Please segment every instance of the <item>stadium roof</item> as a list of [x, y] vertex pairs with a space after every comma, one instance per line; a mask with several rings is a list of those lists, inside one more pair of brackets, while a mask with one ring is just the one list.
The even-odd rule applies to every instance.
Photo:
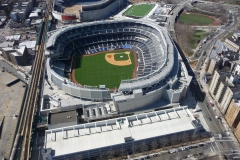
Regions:
[[82, 151], [114, 145], [125, 143], [125, 138], [130, 137], [135, 141], [149, 138], [164, 135], [176, 133], [195, 129], [194, 123], [192, 123], [195, 119], [190, 112], [186, 107], [178, 107], [178, 108], [146, 113], [113, 119], [84, 124], [49, 130], [45, 131], [45, 148], [50, 148], [54, 150], [55, 154], [54, 156], [58, 156], [70, 153], [78, 152]]

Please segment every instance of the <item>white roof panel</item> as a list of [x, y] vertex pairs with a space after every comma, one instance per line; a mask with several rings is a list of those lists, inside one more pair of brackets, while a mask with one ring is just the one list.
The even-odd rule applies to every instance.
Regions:
[[[166, 110], [172, 119], [167, 119], [168, 115], [164, 112], [160, 112], [162, 118], [160, 122], [157, 117], [155, 112], [145, 113], [126, 117], [122, 117], [115, 119], [110, 119], [105, 121], [101, 121], [73, 126], [68, 127], [49, 130], [46, 131], [46, 140], [45, 144], [46, 148], [52, 148], [55, 152], [55, 156], [76, 152], [109, 146], [119, 144], [125, 143], [124, 137], [132, 137], [135, 141], [163, 135], [170, 134], [187, 130], [193, 130], [196, 128], [192, 125], [192, 121], [195, 120], [188, 109], [179, 107], [181, 108], [175, 109], [170, 109]], [[56, 137], [55, 141], [51, 141], [51, 137]], [[76, 134], [79, 130], [80, 135]], [[148, 114], [150, 118], [148, 118]], [[64, 132], [61, 130], [65, 130]], [[93, 131], [92, 133], [89, 131]]]

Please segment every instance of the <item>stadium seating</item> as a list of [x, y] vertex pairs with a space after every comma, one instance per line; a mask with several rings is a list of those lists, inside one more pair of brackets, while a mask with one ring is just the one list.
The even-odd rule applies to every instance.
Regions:
[[[135, 81], [142, 81], [140, 87], [144, 88], [143, 89], [153, 85], [162, 83], [165, 77], [161, 78], [159, 73], [162, 72], [161, 67], [165, 66], [168, 58], [167, 49], [168, 46], [162, 32], [151, 26], [143, 23], [137, 23], [122, 21], [124, 22], [104, 23], [93, 23], [90, 25], [81, 25], [81, 27], [73, 27], [62, 33], [57, 35], [55, 43], [53, 48], [51, 48], [53, 54], [56, 59], [69, 61], [74, 55], [93, 54], [99, 52], [111, 50], [122, 49], [133, 49], [137, 54], [138, 64], [137, 73], [137, 80], [122, 80], [122, 83], [131, 83]], [[172, 70], [169, 69], [168, 70], [164, 70], [163, 74], [168, 73]], [[70, 64], [68, 63], [66, 67]]]

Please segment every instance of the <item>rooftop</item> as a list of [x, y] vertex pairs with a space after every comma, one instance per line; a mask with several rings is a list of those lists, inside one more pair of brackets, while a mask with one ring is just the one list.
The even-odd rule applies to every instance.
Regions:
[[14, 45], [14, 42], [10, 42], [4, 41], [6, 42], [0, 43], [0, 48], [11, 47]]
[[29, 50], [29, 48], [33, 48], [34, 50], [36, 43], [36, 41], [25, 41], [23, 42], [22, 42], [18, 45], [21, 46], [26, 46]]
[[98, 148], [114, 145], [125, 143], [125, 138], [130, 137], [135, 141], [163, 135], [165, 135], [195, 129], [194, 123], [195, 119], [187, 108], [188, 107], [178, 107], [178, 108], [146, 113], [113, 119], [78, 125], [61, 128], [54, 129], [45, 131], [45, 148], [50, 148], [54, 150], [55, 154], [54, 156], [58, 156], [66, 154]]
[[56, 113], [52, 113], [50, 117], [49, 122], [52, 125], [58, 124], [60, 123], [64, 123], [75, 122], [77, 119], [77, 114], [75, 110], [71, 111], [63, 112]]

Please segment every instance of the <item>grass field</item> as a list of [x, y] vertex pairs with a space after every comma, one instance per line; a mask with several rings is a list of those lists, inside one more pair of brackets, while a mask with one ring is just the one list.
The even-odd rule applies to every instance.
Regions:
[[127, 11], [123, 13], [123, 15], [128, 16], [143, 17], [147, 15], [154, 7], [154, 5], [150, 4], [143, 4], [139, 5], [134, 5], [127, 10]]
[[192, 48], [196, 48], [199, 42], [204, 39], [207, 35], [206, 31], [202, 30], [196, 30], [194, 35], [193, 36], [190, 41], [192, 46]]
[[108, 53], [118, 53], [119, 57], [118, 58], [114, 60], [120, 60], [120, 55], [124, 55], [123, 54], [119, 54], [130, 50], [120, 50], [116, 51], [106, 52], [98, 54], [94, 54], [91, 56], [85, 56], [76, 58], [75, 69], [75, 77], [78, 82], [83, 85], [95, 86], [102, 85], [106, 85], [107, 88], [118, 88], [120, 84], [121, 80], [127, 79], [131, 79], [133, 74], [135, 65], [134, 58], [134, 54], [131, 50], [130, 56], [132, 63], [131, 65], [123, 66], [116, 66], [109, 63], [105, 60], [105, 55]]
[[197, 25], [209, 25], [214, 23], [214, 19], [211, 18], [203, 15], [193, 14], [181, 14], [178, 20], [179, 23], [182, 24]]

